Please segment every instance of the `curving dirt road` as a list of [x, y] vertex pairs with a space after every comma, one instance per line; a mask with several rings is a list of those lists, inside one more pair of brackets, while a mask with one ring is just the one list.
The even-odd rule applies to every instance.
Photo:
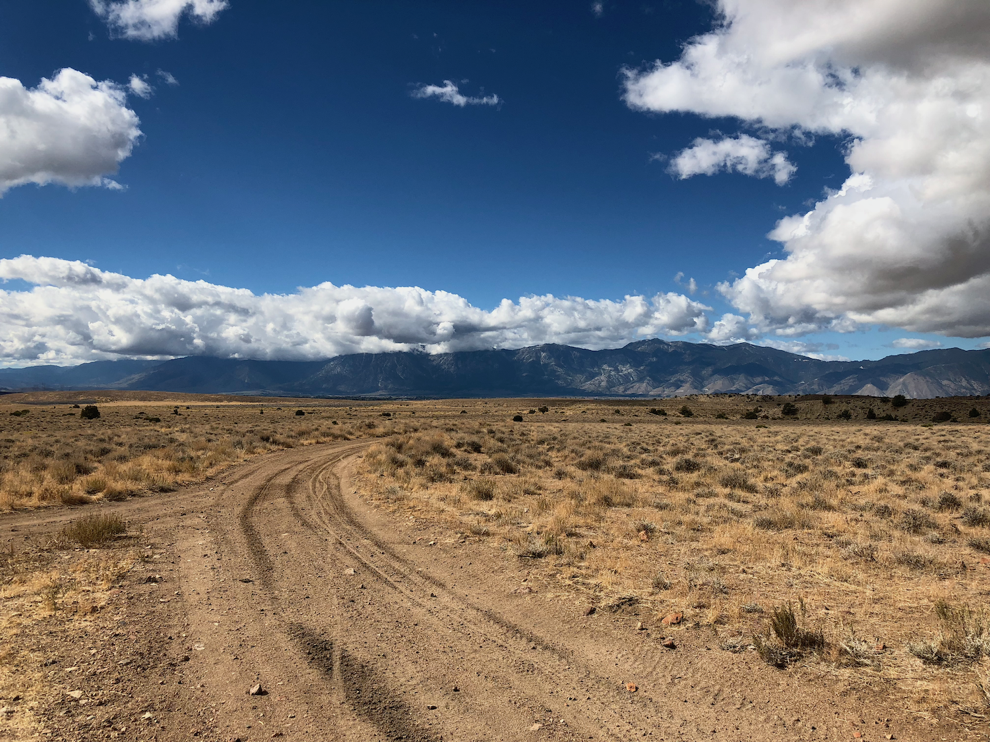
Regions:
[[[662, 648], [660, 631], [636, 629], [648, 617], [622, 612], [585, 616], [584, 606], [549, 594], [555, 587], [526, 581], [525, 565], [493, 560], [490, 547], [440, 534], [423, 521], [394, 519], [368, 508], [350, 485], [349, 471], [366, 443], [356, 442], [285, 451], [255, 460], [205, 486], [167, 498], [138, 500], [122, 504], [132, 522], [144, 523], [150, 537], [170, 538], [161, 584], [146, 585], [147, 615], [162, 642], [160, 663], [132, 678], [134, 698], [160, 695], [153, 726], [139, 727], [138, 738], [247, 740], [633, 740], [830, 740], [933, 739], [934, 726], [878, 702], [865, 709], [822, 678], [773, 670], [751, 655], [721, 652], [713, 635], [695, 630], [670, 631], [677, 648]], [[45, 529], [68, 515], [16, 516], [22, 528]], [[967, 739], [965, 729], [953, 727], [950, 738]], [[263, 695], [247, 693], [258, 683]]]

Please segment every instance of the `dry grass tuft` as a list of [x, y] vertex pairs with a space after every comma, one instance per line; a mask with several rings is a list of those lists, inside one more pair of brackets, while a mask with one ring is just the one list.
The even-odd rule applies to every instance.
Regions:
[[103, 546], [120, 536], [126, 533], [126, 524], [118, 515], [111, 513], [106, 514], [94, 514], [72, 522], [64, 527], [53, 537], [52, 545], [61, 548], [69, 548], [75, 544], [87, 548]]
[[990, 617], [982, 607], [978, 610], [966, 606], [954, 605], [941, 600], [935, 602], [934, 611], [939, 623], [939, 633], [932, 639], [908, 644], [908, 651], [927, 665], [948, 665], [975, 661], [985, 657], [990, 657]]
[[[824, 632], [820, 629], [809, 629], [802, 626], [791, 602], [771, 609], [768, 627], [763, 633], [753, 635], [753, 643], [762, 659], [769, 664], [782, 669], [809, 652], [822, 652], [826, 646]], [[802, 616], [806, 616], [805, 604], [802, 599], [799, 604]]]

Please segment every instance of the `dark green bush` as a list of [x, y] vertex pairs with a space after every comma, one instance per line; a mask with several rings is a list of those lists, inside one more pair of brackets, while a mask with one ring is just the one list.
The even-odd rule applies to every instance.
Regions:
[[608, 461], [605, 453], [594, 451], [586, 454], [580, 459], [576, 463], [577, 468], [586, 471], [600, 471], [606, 468]]
[[99, 409], [94, 405], [88, 405], [83, 407], [79, 416], [83, 419], [97, 419], [101, 417]]
[[935, 506], [939, 512], [954, 511], [959, 510], [962, 506], [962, 501], [958, 496], [950, 492], [946, 491], [941, 493]]
[[511, 457], [504, 453], [495, 453], [490, 458], [489, 462], [485, 462], [498, 473], [507, 474], [514, 474], [518, 472], [518, 466]]
[[990, 539], [983, 537], [974, 537], [969, 539], [968, 545], [975, 550], [985, 553], [990, 554]]
[[915, 509], [910, 509], [903, 512], [898, 525], [900, 529], [912, 534], [919, 534], [926, 531], [938, 530], [938, 525], [928, 514], [923, 511]]
[[689, 457], [681, 457], [676, 460], [674, 467], [674, 471], [685, 473], [692, 473], [700, 471], [702, 467], [701, 463], [694, 459]]
[[964, 510], [961, 517], [964, 524], [971, 527], [990, 527], [990, 512], [986, 508], [971, 506]]

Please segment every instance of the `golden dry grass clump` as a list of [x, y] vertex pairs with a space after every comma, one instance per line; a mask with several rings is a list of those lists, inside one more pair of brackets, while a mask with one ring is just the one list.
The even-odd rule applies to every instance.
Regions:
[[[183, 399], [181, 405], [167, 400], [87, 400], [77, 404], [59, 400], [58, 405], [38, 401], [25, 405], [20, 395], [0, 396], [0, 401], [8, 402], [14, 396], [18, 401], [0, 406], [0, 510], [61, 504], [78, 505], [101, 500], [119, 500], [142, 493], [168, 492], [184, 484], [200, 481], [216, 472], [258, 454], [299, 446], [393, 433], [404, 425], [381, 416], [381, 410], [364, 402], [315, 402], [311, 400], [289, 400], [244, 403], [196, 403], [192, 397]], [[101, 416], [95, 419], [83, 419], [81, 413], [89, 401], [96, 401]]]
[[664, 401], [665, 415], [655, 403], [547, 402], [545, 413], [520, 402], [481, 402], [435, 407], [430, 427], [376, 443], [365, 455], [363, 488], [383, 506], [445, 523], [463, 538], [481, 539], [510, 559], [521, 559], [561, 585], [561, 595], [581, 594], [600, 609], [637, 603], [661, 615], [684, 610], [688, 625], [715, 631], [724, 649], [757, 649], [772, 665], [822, 661], [839, 673], [872, 671], [913, 689], [921, 702], [972, 703], [979, 693], [974, 673], [990, 658], [990, 619], [984, 611], [990, 580], [990, 431], [985, 410], [969, 418], [972, 400], [931, 400], [924, 405], [961, 408], [950, 415], [968, 424], [890, 423], [865, 413], [889, 403], [859, 399], [857, 417], [822, 419], [804, 413], [853, 403], [797, 402], [798, 414], [782, 413], [780, 400], [759, 399], [757, 419], [746, 419], [753, 406], [745, 397]]

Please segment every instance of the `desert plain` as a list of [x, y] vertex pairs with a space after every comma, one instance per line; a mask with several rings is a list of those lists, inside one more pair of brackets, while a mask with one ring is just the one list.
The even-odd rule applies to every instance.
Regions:
[[[104, 392], [41, 392], [0, 396], [0, 740], [194, 739], [511, 740], [987, 739], [990, 726], [990, 398], [891, 400], [866, 398], [720, 396], [662, 399], [317, 400]], [[81, 417], [92, 404], [100, 417]]]

